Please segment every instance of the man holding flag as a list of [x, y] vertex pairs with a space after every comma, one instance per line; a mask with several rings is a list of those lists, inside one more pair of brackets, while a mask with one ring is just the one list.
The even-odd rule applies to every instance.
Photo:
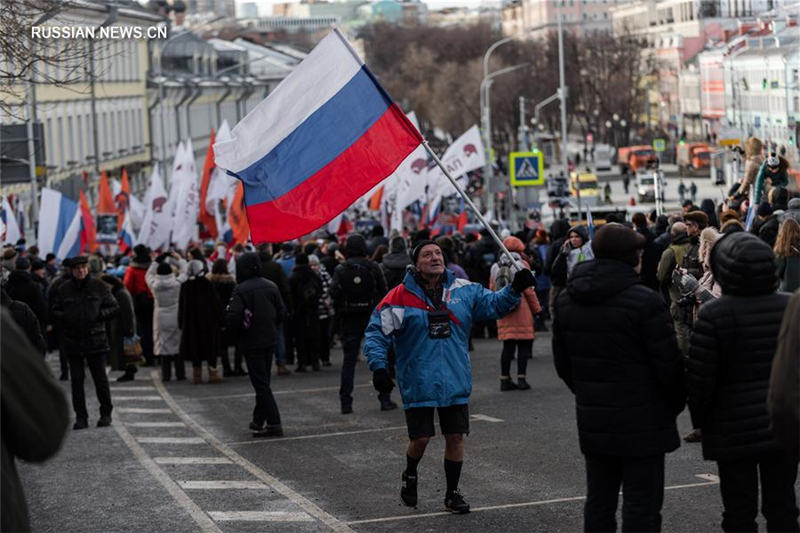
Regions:
[[[417, 149], [422, 145], [505, 253], [510, 254], [441, 161], [435, 156], [416, 128], [393, 101], [339, 31], [335, 28], [279, 86], [232, 130], [229, 139], [214, 144], [215, 164], [240, 180], [250, 232], [254, 242], [285, 242], [309, 233], [327, 224], [363, 195], [404, 168], [408, 159], [418, 157]], [[457, 490], [464, 450], [464, 435], [469, 432], [467, 406], [471, 390], [468, 344], [471, 321], [493, 319], [509, 313], [519, 304], [521, 291], [534, 284], [533, 276], [526, 268], [517, 271], [512, 285], [496, 293], [456, 277], [446, 269], [442, 249], [433, 241], [424, 241], [414, 249], [415, 272], [407, 274], [404, 283], [391, 291], [371, 314], [364, 350], [374, 374], [375, 389], [386, 395], [394, 387], [386, 367], [386, 353], [392, 344], [397, 355], [398, 380], [409, 429], [408, 466], [404, 475], [401, 496], [406, 505], [417, 505], [416, 467], [433, 432], [433, 407], [439, 408], [440, 423], [446, 436], [445, 468], [447, 479], [446, 508], [454, 513], [466, 513], [470, 508]], [[480, 140], [468, 153], [477, 153]]]

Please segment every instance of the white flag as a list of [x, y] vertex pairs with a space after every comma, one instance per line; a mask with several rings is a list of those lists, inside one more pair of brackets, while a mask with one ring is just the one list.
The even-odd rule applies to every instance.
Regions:
[[16, 244], [21, 237], [21, 232], [17, 220], [16, 214], [12, 209], [6, 197], [4, 195], [2, 202], [2, 220], [0, 220], [4, 227], [0, 226], [0, 234], [2, 234], [2, 242], [7, 243]]
[[185, 248], [191, 240], [196, 240], [197, 228], [196, 222], [199, 212], [199, 197], [198, 178], [195, 165], [193, 147], [190, 138], [184, 148], [174, 176], [173, 188], [178, 188], [175, 198], [172, 241], [181, 249]]
[[157, 249], [169, 243], [169, 239], [173, 220], [169, 210], [167, 194], [162, 181], [158, 164], [156, 162], [150, 180], [150, 185], [146, 195], [145, 214], [141, 229], [138, 236], [137, 243], [146, 245], [153, 249]]
[[[239, 182], [233, 177], [227, 174], [226, 170], [216, 165], [212, 173], [206, 197], [205, 208], [208, 213], [216, 217], [220, 216], [218, 212], [218, 206], [220, 201], [224, 199], [231, 199]], [[219, 128], [216, 138], [217, 142], [230, 140], [231, 136], [230, 130], [227, 121], [223, 121]], [[222, 236], [222, 227], [218, 224], [218, 228]]]
[[[461, 184], [465, 178], [466, 173], [482, 167], [485, 163], [485, 154], [478, 127], [474, 125], [457, 139], [446, 151], [441, 160], [448, 172]], [[427, 175], [427, 179], [429, 187], [428, 192], [429, 202], [429, 213], [435, 212], [443, 196], [456, 193], [455, 189], [439, 167], [435, 166], [430, 169]]]

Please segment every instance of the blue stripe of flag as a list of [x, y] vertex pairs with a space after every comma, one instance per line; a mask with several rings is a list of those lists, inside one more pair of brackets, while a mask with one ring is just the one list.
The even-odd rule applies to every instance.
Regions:
[[55, 237], [53, 243], [53, 250], [55, 254], [61, 245], [67, 231], [73, 220], [78, 209], [78, 203], [61, 194]]
[[251, 205], [271, 201], [284, 195], [321, 170], [362, 137], [388, 109], [391, 100], [375, 81], [365, 66], [334, 96], [313, 113], [270, 152], [246, 169], [234, 174], [247, 185], [247, 204]]

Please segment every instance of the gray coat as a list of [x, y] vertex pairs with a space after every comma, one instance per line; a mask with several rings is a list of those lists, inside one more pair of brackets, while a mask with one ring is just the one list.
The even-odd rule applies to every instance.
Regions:
[[179, 265], [180, 272], [177, 277], [173, 274], [161, 275], [157, 274], [158, 263], [152, 262], [148, 268], [145, 278], [146, 282], [154, 297], [153, 333], [154, 343], [153, 353], [157, 355], [173, 355], [179, 353], [180, 348], [181, 334], [178, 321], [178, 309], [181, 285], [187, 276], [186, 269], [186, 262], [182, 260]]

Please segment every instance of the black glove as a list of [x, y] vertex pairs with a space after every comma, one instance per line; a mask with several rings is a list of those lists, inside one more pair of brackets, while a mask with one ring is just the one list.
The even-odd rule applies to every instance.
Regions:
[[535, 279], [533, 275], [530, 270], [523, 268], [515, 273], [512, 283], [512, 287], [516, 292], [521, 293], [526, 289], [535, 285]]
[[375, 389], [379, 392], [383, 393], [387, 393], [391, 392], [394, 387], [394, 384], [389, 375], [388, 371], [384, 368], [379, 368], [373, 372], [373, 384]]

